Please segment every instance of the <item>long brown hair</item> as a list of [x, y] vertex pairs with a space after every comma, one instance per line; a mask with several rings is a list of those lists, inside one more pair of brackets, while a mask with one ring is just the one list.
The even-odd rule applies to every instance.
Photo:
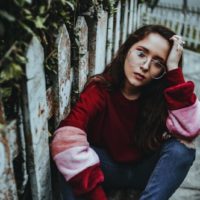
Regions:
[[[164, 76], [162, 79], [152, 81], [148, 84], [142, 88], [142, 92], [140, 98], [140, 110], [132, 140], [134, 144], [141, 150], [145, 152], [149, 150], [153, 150], [160, 146], [161, 141], [161, 137], [163, 133], [166, 129], [165, 125], [167, 114], [167, 109], [164, 97], [163, 92], [167, 85], [165, 78]], [[124, 69], [124, 65], [125, 59], [129, 50], [134, 44], [143, 39], [151, 33], [156, 33], [160, 35], [168, 41], [171, 49], [173, 41], [169, 40], [175, 33], [171, 30], [163, 26], [159, 25], [146, 25], [136, 30], [134, 33], [130, 34], [126, 41], [122, 44], [110, 64], [108, 64], [102, 74], [96, 75], [92, 77], [88, 80], [90, 82], [95, 80], [104, 84], [111, 91], [116, 90], [120, 88], [124, 82], [125, 78]], [[182, 65], [182, 59], [180, 59], [179, 67]]]

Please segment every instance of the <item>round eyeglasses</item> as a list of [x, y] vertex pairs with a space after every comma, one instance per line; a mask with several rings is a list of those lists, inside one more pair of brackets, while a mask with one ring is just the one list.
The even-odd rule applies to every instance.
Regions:
[[[151, 77], [154, 79], [160, 79], [164, 76], [166, 72], [166, 68], [165, 64], [161, 63], [159, 60], [151, 59], [149, 66], [149, 70], [148, 68]], [[133, 49], [135, 50], [130, 50], [129, 53], [128, 57], [128, 61], [131, 66], [138, 65], [143, 65], [148, 61], [148, 57], [147, 56], [144, 52], [145, 51], [141, 50]]]

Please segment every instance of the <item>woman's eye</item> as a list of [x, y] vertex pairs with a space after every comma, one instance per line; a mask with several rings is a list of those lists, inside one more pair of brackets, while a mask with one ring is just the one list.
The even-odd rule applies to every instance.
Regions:
[[143, 51], [138, 51], [137, 54], [139, 57], [145, 57], [145, 55]]
[[158, 67], [156, 68], [161, 68], [165, 65], [164, 64], [157, 60], [154, 60], [153, 64], [154, 62], [154, 66]]

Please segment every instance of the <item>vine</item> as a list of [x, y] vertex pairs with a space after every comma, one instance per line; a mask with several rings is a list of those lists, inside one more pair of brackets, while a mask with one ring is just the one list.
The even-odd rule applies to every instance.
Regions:
[[[78, 15], [88, 15], [92, 18], [98, 18], [98, 10], [102, 8], [110, 13], [115, 13], [115, 6], [117, 1], [113, 0], [53, 0], [49, 1], [25, 0], [8, 0], [0, 2], [0, 95], [2, 98], [5, 108], [5, 112], [8, 114], [16, 103], [12, 100], [17, 93], [21, 93], [21, 83], [24, 78], [25, 80], [25, 65], [27, 61], [25, 54], [29, 43], [32, 36], [36, 36], [41, 42], [43, 46], [45, 55], [45, 60], [44, 62], [46, 74], [47, 86], [51, 85], [52, 76], [54, 76], [57, 70], [57, 49], [55, 45], [55, 41], [58, 34], [59, 27], [63, 24], [67, 26], [72, 44], [72, 49], [74, 44], [78, 45], [77, 35], [74, 29], [76, 20]], [[9, 109], [9, 104], [12, 104], [11, 109]], [[13, 116], [13, 113], [9, 114]]]

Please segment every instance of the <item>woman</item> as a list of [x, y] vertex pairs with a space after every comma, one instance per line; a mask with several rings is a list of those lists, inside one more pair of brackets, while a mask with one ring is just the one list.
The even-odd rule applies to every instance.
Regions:
[[[199, 102], [193, 92], [195, 86], [191, 81], [185, 82], [181, 68], [181, 57], [183, 50], [183, 39], [170, 30], [160, 25], [147, 25], [135, 31], [118, 50], [117, 54], [110, 64], [106, 67], [103, 73], [90, 78], [77, 103], [66, 118], [59, 125], [52, 143], [52, 155], [59, 170], [66, 181], [64, 185], [69, 184], [75, 195], [84, 199], [97, 200], [107, 200], [106, 191], [110, 189], [131, 188], [143, 191], [139, 200], [167, 200], [181, 184], [188, 172], [195, 158], [195, 149], [192, 142], [200, 131], [200, 112]], [[68, 190], [63, 189], [63, 194]], [[63, 199], [71, 199], [67, 196]]]

